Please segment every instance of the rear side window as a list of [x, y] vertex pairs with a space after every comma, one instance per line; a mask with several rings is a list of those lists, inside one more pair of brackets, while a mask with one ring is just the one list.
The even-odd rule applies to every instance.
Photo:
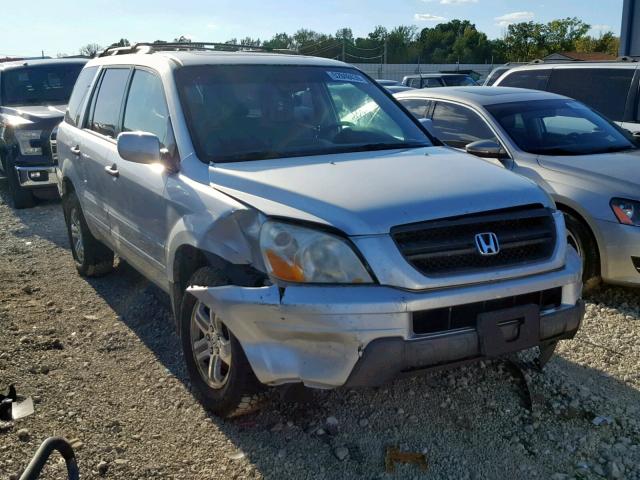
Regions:
[[433, 88], [442, 87], [443, 85], [441, 80], [436, 78], [427, 78], [423, 80], [422, 88]]
[[400, 103], [411, 113], [418, 119], [422, 119], [426, 117], [428, 111], [432, 101], [420, 99], [399, 99]]
[[98, 69], [98, 66], [85, 68], [79, 75], [70, 98], [67, 110], [65, 116], [65, 121], [71, 125], [76, 126], [80, 124], [82, 112], [81, 108], [88, 93], [94, 78]]
[[408, 82], [408, 86], [415, 88], [421, 88], [420, 85], [420, 79], [418, 78], [410, 78]]
[[92, 117], [89, 128], [96, 132], [109, 137], [115, 138], [118, 132], [118, 127], [120, 111], [125, 90], [130, 71], [128, 68], [115, 68], [106, 70], [103, 76], [97, 96]]
[[163, 147], [168, 147], [172, 140], [169, 130], [169, 115], [163, 91], [162, 81], [155, 75], [144, 70], [135, 70], [129, 91], [123, 122], [123, 131], [141, 131], [151, 133], [158, 137]]
[[539, 90], [547, 90], [547, 84], [552, 70], [545, 70], [533, 69], [529, 70], [517, 71], [509, 74], [502, 78], [499, 84], [502, 87], [506, 87], [525, 88]]
[[549, 91], [570, 97], [580, 101], [590, 106], [611, 120], [620, 121], [624, 119], [625, 108], [631, 83], [634, 73], [634, 69], [626, 68], [596, 68], [592, 69], [580, 68], [560, 68], [553, 71], [549, 85]]
[[432, 126], [436, 134], [437, 138], [446, 144], [455, 148], [463, 148], [470, 143], [480, 140], [485, 140], [494, 139], [495, 136], [484, 120], [478, 114], [467, 108], [462, 106], [441, 102], [436, 103], [432, 119]]

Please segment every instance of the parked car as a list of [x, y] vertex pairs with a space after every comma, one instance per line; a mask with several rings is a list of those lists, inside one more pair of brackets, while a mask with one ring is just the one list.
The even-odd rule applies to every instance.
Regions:
[[639, 62], [571, 62], [560, 64], [551, 64], [547, 63], [531, 64], [511, 69], [497, 80], [494, 86], [513, 87], [541, 90], [571, 97], [584, 103], [635, 135], [640, 135], [640, 109], [636, 108], [640, 101], [639, 87], [640, 79]]
[[402, 86], [402, 83], [398, 81], [385, 79], [376, 79], [375, 81], [380, 85], [384, 87], [395, 86]]
[[597, 284], [600, 277], [608, 283], [640, 285], [640, 170], [637, 165], [640, 161], [640, 151], [620, 128], [584, 104], [556, 94], [516, 88], [496, 87], [467, 88], [461, 87], [398, 94], [399, 101], [419, 118], [430, 119], [430, 128], [439, 139], [451, 146], [485, 158], [534, 180], [552, 195], [559, 210], [565, 213], [569, 243], [579, 252], [584, 262], [584, 282], [590, 286]]
[[505, 73], [513, 68], [514, 66], [509, 64], [505, 64], [494, 68], [484, 80], [482, 84], [484, 86], [493, 86], [498, 79]]
[[90, 61], [77, 82], [69, 112], [58, 131], [59, 183], [73, 257], [80, 275], [102, 275], [112, 269], [115, 252], [170, 295], [188, 371], [204, 405], [220, 415], [233, 416], [253, 410], [263, 387], [302, 382], [308, 387], [329, 388], [379, 385], [407, 372], [488, 357], [538, 346], [542, 365], [549, 358], [558, 340], [574, 336], [583, 315], [579, 256], [566, 245], [564, 220], [545, 191], [525, 178], [440, 145], [378, 85], [354, 67], [333, 60], [276, 54], [203, 51], [208, 44], [198, 43], [198, 52], [170, 51], [172, 44], [136, 46]]
[[433, 88], [449, 86], [477, 86], [478, 84], [469, 74], [464, 74], [432, 73], [434, 74], [422, 74], [406, 76], [402, 79], [402, 84], [408, 86], [415, 88]]
[[8, 180], [10, 200], [15, 208], [26, 208], [35, 205], [35, 196], [41, 196], [56, 192], [55, 161], [55, 138], [50, 138], [55, 126], [62, 120], [68, 100], [77, 77], [86, 62], [86, 59], [58, 59], [56, 60], [31, 60], [15, 62], [0, 63], [0, 163], [3, 171]]

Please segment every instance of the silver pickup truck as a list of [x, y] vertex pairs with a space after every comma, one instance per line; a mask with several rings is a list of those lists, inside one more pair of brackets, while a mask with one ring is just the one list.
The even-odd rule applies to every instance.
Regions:
[[75, 86], [69, 114], [58, 130], [59, 184], [73, 255], [80, 275], [102, 275], [112, 269], [115, 252], [170, 295], [188, 371], [204, 405], [221, 416], [233, 416], [253, 410], [266, 387], [296, 382], [320, 389], [378, 385], [406, 373], [539, 348], [540, 364], [548, 360], [558, 340], [574, 336], [583, 316], [580, 258], [567, 244], [564, 220], [548, 195], [533, 182], [484, 161], [441, 145], [394, 99], [365, 74], [339, 61], [254, 51], [220, 52], [215, 45], [200, 44], [187, 52], [185, 46], [140, 44], [112, 51], [88, 63]]

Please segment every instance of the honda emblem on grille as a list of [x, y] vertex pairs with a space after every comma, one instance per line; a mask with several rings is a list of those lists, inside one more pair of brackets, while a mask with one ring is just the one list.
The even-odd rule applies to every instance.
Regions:
[[500, 248], [497, 235], [492, 232], [488, 232], [484, 233], [480, 233], [475, 235], [475, 242], [478, 252], [483, 256], [490, 256], [498, 254], [500, 250]]

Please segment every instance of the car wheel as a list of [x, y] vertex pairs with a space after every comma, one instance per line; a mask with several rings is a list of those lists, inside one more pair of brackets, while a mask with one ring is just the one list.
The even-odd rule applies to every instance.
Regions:
[[113, 251], [107, 247], [101, 242], [95, 238], [89, 229], [84, 216], [79, 202], [75, 193], [71, 192], [63, 198], [63, 208], [72, 254], [75, 262], [76, 268], [82, 276], [92, 277], [105, 275], [113, 269], [114, 255]]
[[564, 213], [567, 230], [567, 241], [578, 253], [582, 260], [583, 268], [583, 273], [582, 278], [585, 292], [592, 290], [600, 284], [600, 262], [598, 249], [591, 233], [584, 223], [572, 215], [566, 212]]
[[17, 209], [22, 209], [34, 207], [36, 205], [36, 201], [31, 191], [22, 187], [19, 182], [18, 175], [10, 158], [7, 158], [5, 166], [5, 174], [7, 178], [9, 187], [9, 195], [11, 206]]
[[[180, 329], [181, 341], [188, 373], [202, 404], [216, 415], [227, 418], [248, 414], [258, 409], [263, 400], [265, 387], [256, 378], [239, 342], [217, 314], [206, 305], [186, 291], [183, 296], [180, 312]], [[204, 267], [195, 272], [189, 281], [188, 285], [211, 286], [220, 286], [230, 284], [223, 272], [210, 267]]]

